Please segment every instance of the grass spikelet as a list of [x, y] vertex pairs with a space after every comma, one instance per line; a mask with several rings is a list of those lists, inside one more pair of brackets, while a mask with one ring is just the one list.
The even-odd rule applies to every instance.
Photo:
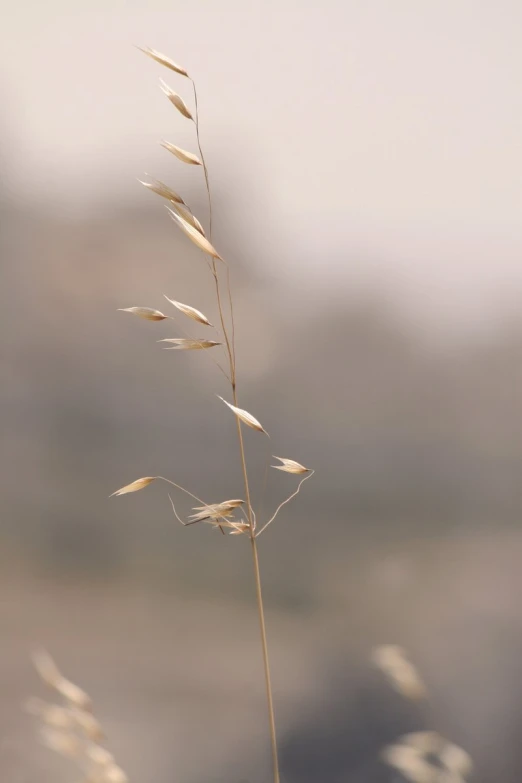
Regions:
[[168, 301], [185, 315], [194, 320], [200, 323], [208, 326], [212, 326], [212, 325], [206, 316], [200, 311], [195, 308], [172, 299], [164, 295], [167, 300]]
[[151, 484], [158, 477], [143, 477], [119, 489], [110, 495], [110, 497], [119, 496], [130, 493], [142, 490]]
[[175, 191], [164, 183], [158, 180], [153, 180], [150, 182], [139, 180], [137, 181], [152, 192], [176, 204], [184, 205], [185, 203], [181, 196]]
[[56, 688], [56, 686], [62, 677], [60, 672], [54, 661], [46, 651], [42, 650], [33, 653], [33, 663], [42, 681], [52, 688]]
[[470, 776], [473, 770], [473, 762], [470, 755], [464, 749], [453, 743], [448, 742], [441, 749], [439, 756], [442, 765], [446, 767], [450, 773], [464, 777]]
[[173, 203], [172, 208], [177, 214], [191, 226], [195, 229], [205, 238], [205, 232], [200, 222], [190, 210], [185, 206], [177, 203]]
[[[64, 680], [55, 664], [47, 653], [41, 652], [34, 656], [35, 667], [46, 684], [52, 686], [65, 700], [65, 704], [50, 704], [37, 699], [31, 699], [27, 704], [27, 710], [39, 720], [39, 734], [42, 744], [65, 759], [72, 759], [82, 775], [82, 780], [94, 783], [127, 783], [128, 779], [125, 773], [115, 762], [111, 753], [99, 743], [103, 738], [104, 734], [100, 724], [92, 713], [78, 706], [80, 701], [85, 705], [86, 699], [79, 700], [74, 694], [86, 694], [78, 685]], [[68, 688], [59, 688], [62, 682], [68, 682]]]
[[193, 117], [191, 113], [183, 100], [180, 95], [175, 92], [160, 78], [160, 87], [163, 92], [169, 100], [175, 107], [184, 117], [193, 121]]
[[151, 321], [161, 321], [170, 317], [165, 315], [159, 311], [151, 308], [145, 307], [130, 307], [128, 308], [118, 308], [118, 310], [124, 312], [128, 312], [141, 318]]
[[162, 141], [161, 146], [171, 153], [181, 161], [187, 164], [192, 165], [202, 165], [201, 160], [197, 156], [192, 153], [185, 150], [171, 143], [166, 141]]
[[271, 466], [272, 468], [286, 472], [299, 475], [300, 474], [305, 474], [310, 472], [310, 470], [299, 463], [293, 460], [285, 458], [274, 456], [274, 458], [281, 461], [282, 465], [275, 465]]
[[399, 646], [393, 645], [385, 645], [375, 649], [373, 655], [374, 662], [383, 672], [387, 676], [392, 687], [408, 699], [415, 700], [425, 698], [427, 694], [425, 686], [413, 664], [408, 659], [405, 650]]
[[[405, 734], [397, 739], [395, 744], [385, 747], [381, 753], [381, 757], [384, 762], [400, 772], [403, 777], [412, 783], [465, 783], [465, 779], [472, 771], [473, 766], [471, 758], [467, 752], [457, 745], [449, 741], [434, 729]], [[392, 686], [407, 698], [416, 698], [421, 690], [423, 695], [427, 694], [418, 674], [406, 656], [405, 650], [395, 645], [385, 645], [375, 649], [372, 656], [374, 663], [386, 673]]]
[[104, 770], [104, 774], [103, 779], [105, 783], [128, 783], [128, 778], [126, 774], [119, 766], [115, 764], [111, 764]]
[[27, 712], [35, 716], [39, 717], [43, 724], [54, 729], [71, 729], [74, 725], [74, 720], [70, 710], [65, 707], [59, 705], [46, 703], [38, 699], [31, 699], [25, 705]]
[[176, 212], [167, 206], [167, 210], [170, 216], [178, 226], [191, 240], [197, 247], [214, 258], [221, 260], [221, 257], [210, 242], [195, 228]]
[[218, 342], [209, 340], [199, 340], [188, 338], [164, 338], [157, 342], [165, 342], [175, 344], [165, 349], [168, 350], [198, 350], [212, 348], [222, 344]]
[[62, 731], [47, 727], [43, 727], [40, 732], [40, 736], [43, 744], [54, 752], [63, 757], [73, 759], [77, 759], [81, 757], [83, 750], [83, 745], [80, 739], [74, 735], [68, 732]]
[[149, 47], [144, 48], [140, 47], [136, 47], [141, 51], [148, 56], [160, 64], [181, 75], [188, 77], [188, 74], [186, 70], [177, 64], [170, 58]]
[[49, 654], [44, 651], [38, 651], [33, 657], [34, 665], [42, 680], [49, 686], [59, 693], [71, 704], [83, 710], [91, 710], [91, 701], [89, 696], [79, 687], [61, 675], [58, 668]]
[[191, 515], [190, 519], [194, 521], [219, 520], [223, 520], [232, 516], [237, 508], [244, 504], [244, 501], [239, 499], [234, 499], [215, 504], [211, 504], [199, 507], [194, 507], [195, 514]]
[[383, 761], [399, 771], [406, 779], [412, 783], [437, 783], [438, 777], [436, 773], [436, 769], [427, 761], [422, 752], [415, 748], [401, 745], [394, 745], [386, 747], [382, 754]]
[[221, 396], [217, 395], [233, 412], [241, 421], [251, 428], [264, 433], [269, 435], [256, 418], [246, 411], [224, 400]]

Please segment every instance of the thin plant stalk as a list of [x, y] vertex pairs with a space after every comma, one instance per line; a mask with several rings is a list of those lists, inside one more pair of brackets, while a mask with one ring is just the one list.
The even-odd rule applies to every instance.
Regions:
[[[257, 605], [260, 630], [269, 724], [273, 769], [274, 783], [280, 783], [278, 752], [272, 687], [271, 683], [269, 659], [262, 588], [256, 540], [256, 525], [252, 507], [246, 457], [240, 420], [236, 417], [239, 451], [244, 483], [247, 514], [250, 530], [250, 537]], [[220, 320], [226, 345], [230, 368], [230, 381], [234, 405], [238, 407], [235, 352], [235, 327], [229, 268], [226, 263], [227, 288], [231, 318], [232, 332], [232, 343], [229, 338], [222, 307], [220, 287], [216, 259], [212, 258], [212, 272], [215, 282], [218, 307]], [[199, 131], [199, 117], [196, 84], [192, 79], [194, 95], [196, 138], [204, 173], [209, 209], [209, 238], [212, 239], [212, 202], [209, 181], [208, 170], [201, 145]]]

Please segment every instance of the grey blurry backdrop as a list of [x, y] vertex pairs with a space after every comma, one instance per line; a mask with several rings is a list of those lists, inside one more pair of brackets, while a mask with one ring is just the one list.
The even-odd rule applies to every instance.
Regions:
[[[215, 317], [211, 281], [200, 257], [169, 221], [159, 200], [135, 182], [146, 172], [175, 186], [204, 218], [206, 207], [201, 172], [176, 161], [157, 145], [162, 137], [194, 150], [193, 126], [174, 112], [157, 87], [160, 75], [188, 99], [187, 83], [142, 56], [132, 44], [156, 47], [187, 67], [198, 83], [203, 140], [214, 194], [216, 244], [231, 262], [236, 305], [241, 400], [274, 434], [268, 448], [250, 432], [247, 447], [256, 481], [255, 500], [267, 510], [284, 497], [289, 477], [273, 474], [262, 492], [269, 448], [312, 465], [318, 473], [261, 542], [284, 779], [291, 781], [384, 781], [392, 778], [376, 759], [380, 747], [406, 729], [437, 725], [474, 754], [478, 780], [520, 780], [522, 622], [519, 615], [522, 428], [520, 424], [522, 191], [522, 5], [517, 1], [416, 0], [216, 2], [3, 2], [0, 30], [1, 416], [0, 771], [5, 781], [70, 781], [74, 774], [39, 750], [19, 703], [38, 688], [28, 660], [33, 647], [44, 644], [94, 697], [118, 759], [135, 781], [266, 781], [269, 755], [249, 557], [244, 541], [175, 526], [161, 486], [129, 498], [106, 499], [114, 489], [142, 475], [165, 474], [206, 497], [242, 495], [230, 417], [214, 395], [226, 389], [205, 355], [164, 353], [154, 341], [174, 331], [115, 312], [119, 306], [166, 307], [161, 294], [192, 303]], [[367, 662], [372, 644], [395, 641], [408, 647], [427, 679], [432, 698], [429, 712], [413, 713], [391, 695]]]

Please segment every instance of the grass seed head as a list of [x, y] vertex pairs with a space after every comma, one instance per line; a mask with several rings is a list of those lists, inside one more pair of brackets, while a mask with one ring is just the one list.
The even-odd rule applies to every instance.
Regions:
[[196, 246], [204, 252], [217, 259], [222, 260], [221, 257], [210, 242], [202, 235], [200, 231], [188, 222], [184, 218], [171, 208], [167, 207], [167, 210], [171, 218], [178, 226], [191, 240]]
[[440, 752], [439, 757], [442, 764], [449, 772], [464, 777], [470, 775], [473, 769], [473, 763], [471, 757], [464, 749], [453, 743], [447, 742]]
[[156, 194], [176, 204], [184, 205], [184, 201], [178, 193], [171, 188], [159, 180], [153, 180], [149, 182], [139, 180], [137, 181]]
[[194, 521], [221, 520], [231, 517], [234, 513], [236, 509], [244, 503], [244, 501], [239, 499], [234, 499], [215, 504], [209, 504], [204, 506], [194, 507], [195, 514], [192, 515], [188, 518]]
[[249, 413], [243, 409], [239, 408], [223, 399], [221, 396], [217, 395], [235, 414], [238, 418], [248, 426], [258, 431], [268, 434], [257, 419]]
[[204, 237], [205, 237], [205, 232], [201, 223], [193, 214], [187, 206], [177, 203], [172, 203], [172, 207], [175, 212], [187, 223]]
[[40, 732], [40, 737], [43, 744], [50, 749], [59, 755], [66, 758], [78, 759], [82, 756], [84, 749], [84, 745], [77, 736], [70, 732], [58, 730], [44, 726]]
[[200, 311], [195, 308], [177, 301], [171, 299], [165, 295], [165, 297], [170, 303], [184, 314], [190, 318], [200, 323], [208, 326], [212, 326], [212, 325], [206, 316]]
[[181, 161], [187, 164], [194, 165], [202, 165], [201, 161], [196, 155], [177, 146], [164, 140], [161, 142], [161, 146], [171, 153]]
[[180, 95], [175, 92], [160, 78], [160, 88], [170, 101], [181, 114], [188, 119], [193, 120], [192, 115], [187, 106], [183, 100]]
[[425, 698], [427, 694], [425, 686], [420, 676], [414, 666], [408, 659], [404, 649], [395, 645], [385, 645], [374, 649], [373, 656], [374, 663], [384, 672], [393, 688], [406, 698], [413, 700]]
[[294, 474], [302, 474], [309, 473], [310, 469], [307, 468], [295, 461], [290, 459], [274, 456], [274, 458], [280, 460], [282, 464], [278, 465], [271, 466], [272, 468], [280, 470], [286, 472]]
[[149, 47], [144, 48], [140, 47], [136, 47], [141, 51], [160, 64], [181, 75], [188, 77], [188, 74], [186, 70], [174, 62], [172, 59]]
[[412, 747], [401, 745], [394, 745], [386, 747], [382, 753], [382, 757], [385, 762], [399, 771], [406, 779], [412, 783], [438, 783], [438, 774], [439, 770], [431, 764], [418, 749]]
[[127, 485], [112, 493], [110, 497], [114, 496], [118, 496], [133, 492], [139, 491], [146, 487], [154, 481], [155, 481], [156, 477], [143, 477]]
[[175, 344], [167, 348], [167, 350], [198, 350], [212, 348], [221, 345], [220, 342], [203, 339], [199, 340], [188, 338], [163, 338], [157, 342], [161, 342], [171, 343]]
[[97, 744], [93, 743], [88, 745], [85, 752], [88, 759], [98, 766], [105, 767], [114, 763], [114, 756], [105, 748]]
[[401, 736], [399, 739], [400, 744], [409, 746], [415, 748], [423, 753], [436, 754], [439, 752], [445, 741], [437, 732], [428, 730], [409, 733]]
[[230, 535], [240, 535], [246, 533], [250, 530], [250, 524], [243, 522], [236, 523], [231, 523], [233, 528], [230, 532]]
[[141, 318], [152, 321], [161, 321], [170, 317], [165, 315], [159, 311], [151, 308], [145, 307], [130, 307], [128, 308], [118, 308], [118, 310], [124, 312], [128, 312]]
[[103, 779], [105, 783], [128, 783], [128, 778], [126, 774], [119, 766], [115, 764], [110, 764], [104, 771]]
[[62, 676], [57, 666], [51, 656], [45, 650], [39, 650], [33, 654], [33, 662], [37, 672], [44, 683], [53, 688], [56, 688], [57, 683], [61, 680]]

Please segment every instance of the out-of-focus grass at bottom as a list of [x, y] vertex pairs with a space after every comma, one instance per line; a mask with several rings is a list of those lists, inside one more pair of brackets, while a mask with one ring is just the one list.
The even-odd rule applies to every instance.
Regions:
[[[502, 780], [511, 783], [521, 769], [517, 743], [505, 741], [521, 716], [515, 684], [522, 674], [522, 625], [518, 605], [521, 583], [522, 533], [491, 529], [488, 533], [417, 540], [370, 550], [341, 551], [308, 573], [313, 600], [292, 607], [271, 589], [271, 566], [267, 562], [268, 626], [277, 714], [287, 781], [296, 780], [295, 749], [306, 747], [312, 770], [315, 756], [327, 755], [332, 777], [339, 768], [355, 772], [373, 765], [380, 746], [406, 730], [435, 726], [472, 753], [480, 782], [502, 763]], [[160, 579], [141, 578], [73, 575], [60, 580], [25, 570], [21, 561], [2, 571], [0, 587], [0, 674], [3, 692], [0, 704], [0, 771], [3, 779], [71, 782], [74, 771], [60, 765], [35, 743], [30, 722], [20, 709], [25, 698], [35, 692], [36, 682], [29, 655], [39, 645], [48, 648], [67, 675], [83, 685], [96, 702], [96, 711], [108, 731], [111, 749], [134, 781], [150, 778], [165, 783], [175, 777], [185, 780], [264, 780], [268, 772], [269, 752], [257, 620], [251, 606], [247, 567], [236, 593], [220, 586], [220, 569], [200, 587]], [[407, 714], [371, 667], [369, 657], [373, 645], [394, 642], [406, 647], [425, 677], [431, 697], [432, 715]]]

